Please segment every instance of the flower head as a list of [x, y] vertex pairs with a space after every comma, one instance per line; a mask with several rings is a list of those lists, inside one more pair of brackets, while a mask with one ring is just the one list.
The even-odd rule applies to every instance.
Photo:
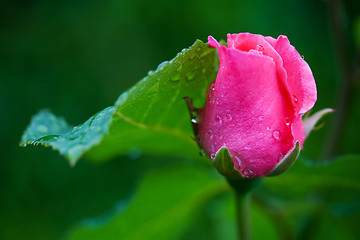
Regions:
[[209, 156], [214, 157], [218, 150], [225, 146], [233, 157], [234, 168], [247, 178], [260, 177], [270, 173], [296, 145], [297, 141], [302, 148], [305, 136], [302, 115], [313, 107], [317, 98], [316, 85], [311, 71], [308, 65], [296, 50], [290, 43], [286, 36], [281, 35], [276, 39], [248, 33], [227, 34], [227, 41], [228, 47], [220, 45], [213, 37], [209, 36], [209, 45], [217, 49], [220, 60], [220, 66], [216, 79], [211, 85], [208, 90], [207, 100], [204, 107], [198, 111], [198, 138], [200, 146]]

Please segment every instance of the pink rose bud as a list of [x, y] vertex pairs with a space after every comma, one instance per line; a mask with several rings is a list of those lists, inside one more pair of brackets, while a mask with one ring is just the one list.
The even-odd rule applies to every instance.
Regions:
[[200, 145], [207, 155], [214, 159], [217, 153], [222, 147], [226, 147], [232, 157], [234, 168], [247, 178], [259, 177], [276, 172], [276, 168], [280, 166], [285, 157], [292, 155], [296, 158], [305, 138], [304, 125], [302, 119], [302, 115], [312, 108], [316, 102], [317, 96], [315, 81], [309, 66], [290, 43], [286, 36], [281, 35], [276, 39], [248, 33], [227, 34], [227, 41], [228, 47], [220, 45], [213, 37], [209, 36], [208, 44], [218, 50], [220, 61], [220, 66], [216, 79], [209, 87], [205, 106], [198, 110], [198, 126], [197, 138]]

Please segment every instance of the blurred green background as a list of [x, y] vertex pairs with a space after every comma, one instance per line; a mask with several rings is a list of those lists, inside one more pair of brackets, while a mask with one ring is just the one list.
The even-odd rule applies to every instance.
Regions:
[[[70, 226], [82, 220], [103, 215], [119, 205], [119, 200], [130, 197], [140, 177], [148, 169], [161, 167], [163, 161], [157, 157], [145, 156], [134, 156], [133, 152], [98, 166], [83, 160], [73, 168], [56, 152], [43, 148], [19, 148], [18, 142], [31, 117], [41, 109], [49, 109], [58, 115], [64, 116], [70, 124], [80, 124], [96, 112], [114, 103], [118, 96], [163, 61], [171, 59], [184, 48], [190, 46], [197, 38], [207, 42], [207, 36], [211, 35], [218, 39], [225, 39], [227, 33], [249, 32], [276, 37], [281, 34], [287, 35], [291, 42], [310, 65], [318, 87], [318, 99], [314, 111], [327, 107], [339, 109], [334, 115], [326, 118], [325, 127], [313, 133], [305, 145], [303, 156], [320, 161], [347, 153], [360, 153], [359, 133], [360, 111], [359, 57], [360, 35], [360, 7], [358, 1], [283, 0], [275, 1], [258, 0], [252, 1], [211, 1], [169, 0], [152, 1], [144, 0], [122, 1], [109, 0], [97, 1], [74, 0], [70, 1], [2, 0], [0, 11], [0, 123], [1, 135], [0, 144], [2, 152], [0, 163], [0, 239], [60, 239]], [[202, 229], [188, 233], [184, 239], [193, 234], [201, 236], [206, 232], [205, 223]], [[219, 213], [219, 205], [215, 202], [212, 207]]]

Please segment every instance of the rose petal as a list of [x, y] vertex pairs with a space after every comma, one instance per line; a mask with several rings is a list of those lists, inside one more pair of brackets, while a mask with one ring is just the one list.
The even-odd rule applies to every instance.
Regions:
[[275, 49], [280, 55], [283, 61], [283, 65], [287, 73], [287, 82], [291, 93], [296, 101], [294, 102], [299, 106], [296, 110], [297, 113], [302, 114], [306, 112], [311, 109], [314, 105], [317, 99], [317, 92], [314, 78], [310, 68], [306, 62], [302, 59], [300, 55], [297, 51], [290, 43], [286, 36], [280, 35], [274, 44], [271, 39], [267, 40], [273, 43]]

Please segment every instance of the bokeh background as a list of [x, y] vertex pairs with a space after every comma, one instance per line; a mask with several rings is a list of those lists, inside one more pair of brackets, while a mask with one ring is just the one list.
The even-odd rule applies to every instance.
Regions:
[[207, 42], [207, 36], [211, 35], [218, 39], [225, 39], [227, 33], [249, 32], [276, 37], [281, 34], [286, 35], [309, 64], [315, 77], [318, 89], [318, 99], [314, 111], [329, 107], [338, 109], [336, 113], [326, 118], [324, 127], [313, 133], [305, 145], [303, 156], [320, 161], [324, 161], [346, 153], [360, 153], [360, 93], [360, 50], [360, 1], [286, 0], [269, 1], [263, 0], [246, 1], [184, 0], [135, 0], [131, 1], [119, 0], [67, 0], [63, 1], [49, 0], [2, 0], [0, 10], [0, 143], [1, 149], [0, 172], [0, 239], [60, 239], [68, 228], [80, 221], [102, 215], [119, 205], [119, 200], [129, 197], [143, 173], [148, 169], [160, 167], [159, 158], [131, 152], [99, 166], [82, 159], [73, 169], [58, 153], [49, 149], [32, 147], [20, 148], [18, 144], [23, 131], [33, 115], [41, 109], [49, 109], [56, 114], [65, 117], [72, 125], [80, 124], [96, 112], [114, 103], [118, 96], [163, 61], [169, 60], [184, 48], [190, 46], [197, 38]]

